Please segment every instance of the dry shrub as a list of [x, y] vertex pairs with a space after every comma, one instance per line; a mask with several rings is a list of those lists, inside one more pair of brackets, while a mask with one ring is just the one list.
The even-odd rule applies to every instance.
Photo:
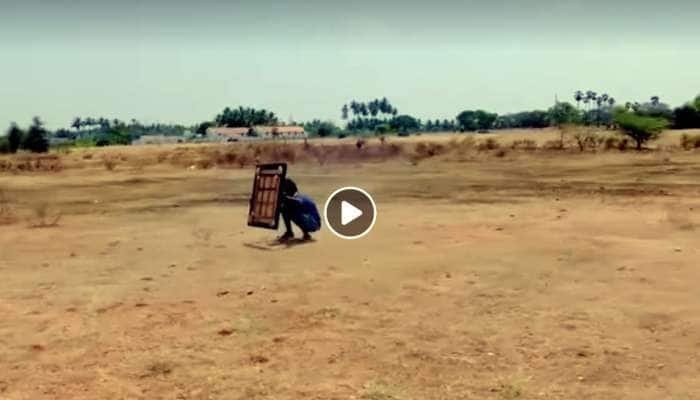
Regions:
[[158, 154], [156, 159], [158, 164], [160, 164], [164, 162], [168, 159], [169, 153], [167, 152], [162, 152]]
[[510, 147], [514, 150], [521, 150], [532, 151], [537, 150], [538, 147], [536, 142], [534, 140], [530, 139], [523, 139], [519, 140], [515, 140]]
[[493, 138], [489, 138], [484, 141], [479, 143], [477, 147], [479, 151], [481, 151], [496, 150], [500, 148], [500, 144]]
[[542, 149], [546, 150], [550, 150], [559, 151], [563, 150], [564, 148], [563, 144], [561, 140], [548, 140], [542, 145]]
[[443, 144], [428, 142], [419, 142], [415, 147], [414, 151], [417, 156], [421, 158], [428, 158], [443, 154], [446, 152], [446, 148]]
[[117, 164], [117, 158], [112, 156], [106, 155], [105, 154], [102, 158], [102, 163], [105, 169], [109, 171], [113, 171], [116, 168]]
[[57, 227], [62, 215], [61, 213], [53, 210], [52, 211], [48, 202], [40, 202], [33, 204], [32, 209], [34, 216], [33, 220], [30, 223], [30, 227], [35, 228], [42, 228]]
[[49, 154], [33, 155], [24, 154], [0, 160], [0, 172], [6, 171], [7, 172], [19, 173], [28, 172], [58, 172], [63, 169], [63, 165], [59, 156], [55, 154]]
[[240, 168], [244, 168], [245, 166], [253, 163], [254, 159], [249, 154], [245, 153], [244, 153], [238, 156], [236, 162]]
[[201, 159], [197, 160], [195, 164], [194, 164], [197, 169], [209, 169], [211, 168], [215, 165], [213, 160], [212, 159], [204, 158], [205, 159]]
[[297, 159], [297, 150], [292, 145], [285, 144], [273, 146], [270, 156], [270, 161], [277, 162], [283, 162], [294, 163]]
[[91, 153], [87, 153], [83, 154], [82, 158], [85, 160], [91, 160], [93, 158], [93, 154]]
[[690, 150], [700, 148], [700, 135], [695, 135], [683, 134], [680, 139], [680, 143], [681, 147], [685, 150]]
[[9, 200], [5, 194], [4, 190], [0, 189], [0, 225], [8, 225], [13, 224], [16, 220], [15, 215], [12, 209], [9, 204]]
[[506, 149], [499, 149], [495, 154], [496, 157], [501, 158], [505, 157], [507, 154], [507, 153]]
[[365, 139], [364, 139], [361, 138], [356, 141], [356, 146], [358, 150], [362, 149], [367, 143]]
[[571, 126], [566, 130], [575, 141], [578, 147], [580, 152], [584, 152], [588, 149], [596, 149], [598, 145], [599, 141], [597, 140], [597, 136], [592, 128], [588, 127], [575, 126]]
[[623, 138], [619, 140], [618, 145], [617, 147], [619, 151], [625, 151], [629, 148], [630, 142], [628, 138]]
[[235, 164], [238, 157], [238, 153], [233, 149], [227, 149], [221, 152], [214, 152], [215, 164], [218, 166], [231, 166]]
[[612, 136], [609, 136], [604, 139], [603, 144], [603, 148], [606, 150], [610, 150], [617, 149], [619, 145], [620, 139], [616, 137]]

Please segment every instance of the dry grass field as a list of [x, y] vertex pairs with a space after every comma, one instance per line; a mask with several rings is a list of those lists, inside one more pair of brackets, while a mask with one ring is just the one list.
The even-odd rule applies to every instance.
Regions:
[[[354, 139], [315, 141], [305, 144], [151, 146], [77, 150], [38, 158], [20, 155], [0, 160], [0, 399], [345, 399], [368, 400], [475, 399], [697, 399], [700, 393], [700, 180], [700, 150], [680, 150], [680, 133], [669, 133], [643, 153], [601, 147], [580, 153], [569, 137], [566, 150], [549, 149], [560, 134], [548, 131], [481, 135], [474, 141], [450, 134], [368, 141], [358, 150]], [[343, 241], [322, 229], [313, 242], [291, 246], [270, 246], [277, 233], [244, 226], [254, 162], [286, 160], [301, 190], [322, 203], [335, 188], [349, 185], [362, 187], [374, 195], [379, 213], [373, 232], [359, 241]]]

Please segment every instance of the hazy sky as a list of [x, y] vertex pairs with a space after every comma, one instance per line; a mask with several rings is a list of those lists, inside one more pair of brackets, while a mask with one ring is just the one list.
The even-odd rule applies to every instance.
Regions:
[[191, 124], [209, 119], [226, 106], [249, 105], [274, 110], [283, 120], [319, 118], [339, 120], [341, 104], [353, 99], [362, 100], [386, 96], [403, 112], [422, 118], [453, 118], [460, 110], [479, 107], [502, 113], [550, 106], [556, 94], [569, 101], [575, 89], [606, 91], [621, 102], [658, 96], [675, 106], [700, 93], [700, 0], [593, 0], [335, 1], [331, 0], [251, 1], [202, 0], [198, 1], [0, 0], [0, 129], [14, 121], [27, 125], [33, 115], [39, 115], [52, 127], [67, 126], [75, 115]]

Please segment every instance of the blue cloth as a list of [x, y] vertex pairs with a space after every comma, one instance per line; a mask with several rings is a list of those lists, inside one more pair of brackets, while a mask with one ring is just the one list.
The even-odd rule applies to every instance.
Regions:
[[302, 194], [298, 194], [291, 198], [286, 199], [290, 203], [288, 208], [290, 215], [290, 219], [304, 231], [307, 232], [315, 232], [319, 230], [321, 226], [321, 219], [315, 203], [310, 197]]

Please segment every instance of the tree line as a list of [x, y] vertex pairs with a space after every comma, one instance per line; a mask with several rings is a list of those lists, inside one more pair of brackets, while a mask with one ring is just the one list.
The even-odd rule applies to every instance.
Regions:
[[[673, 109], [656, 95], [650, 97], [647, 101], [619, 104], [615, 98], [606, 93], [599, 94], [592, 90], [576, 90], [572, 97], [573, 103], [565, 101], [558, 102], [546, 110], [532, 110], [500, 115], [483, 109], [465, 110], [457, 114], [454, 119], [423, 120], [407, 114], [399, 114], [399, 110], [385, 97], [364, 101], [353, 100], [341, 106], [340, 111], [344, 126], [338, 126], [334, 122], [317, 119], [306, 122], [294, 123], [303, 126], [309, 135], [322, 137], [364, 134], [391, 134], [406, 135], [417, 132], [430, 132], [453, 131], [470, 132], [487, 131], [492, 129], [535, 128], [573, 124], [611, 128], [621, 128], [635, 140], [639, 148], [665, 128], [689, 129], [700, 128], [700, 95], [684, 104]], [[128, 122], [100, 117], [76, 117], [67, 128], [62, 128], [52, 132], [48, 131], [39, 117], [35, 117], [25, 130], [13, 123], [4, 136], [0, 136], [0, 153], [12, 153], [22, 150], [37, 152], [47, 152], [50, 142], [84, 146], [126, 145], [144, 135], [182, 136], [188, 133], [203, 136], [211, 126], [240, 127], [283, 124], [273, 111], [240, 106], [234, 108], [226, 107], [212, 119], [189, 127], [176, 124], [143, 124], [134, 119]]]

